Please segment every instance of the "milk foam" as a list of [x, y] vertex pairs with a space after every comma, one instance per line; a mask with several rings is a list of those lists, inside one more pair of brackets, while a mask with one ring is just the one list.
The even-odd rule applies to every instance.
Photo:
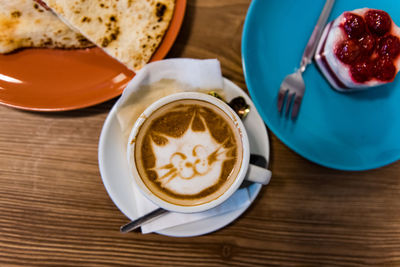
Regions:
[[130, 143], [135, 146], [135, 160], [138, 173], [145, 186], [157, 197], [172, 204], [184, 206], [194, 206], [209, 202], [221, 196], [234, 182], [241, 168], [243, 152], [240, 134], [233, 120], [223, 110], [205, 101], [190, 99], [183, 99], [162, 106], [148, 117], [141, 127], [137, 136]]
[[216, 184], [220, 178], [224, 161], [230, 158], [227, 154], [230, 150], [223, 147], [223, 145], [215, 141], [206, 125], [207, 125], [201, 115], [197, 114], [201, 119], [205, 127], [205, 131], [193, 131], [191, 125], [196, 114], [194, 114], [190, 125], [185, 133], [178, 138], [162, 135], [160, 135], [169, 141], [163, 145], [158, 145], [152, 142], [153, 153], [156, 159], [156, 164], [153, 170], [157, 172], [158, 177], [156, 181], [160, 182], [161, 186], [177, 194], [186, 195], [194, 195]]

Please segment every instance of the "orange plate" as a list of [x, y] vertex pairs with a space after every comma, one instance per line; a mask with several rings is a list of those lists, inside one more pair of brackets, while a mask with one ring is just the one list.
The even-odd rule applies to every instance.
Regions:
[[[39, 111], [61, 111], [77, 109], [100, 103], [120, 95], [129, 81], [134, 77], [134, 73], [106, 54], [99, 47], [89, 49], [66, 50], [54, 49], [26, 49], [7, 55], [0, 55], [0, 103], [20, 109]], [[171, 23], [161, 44], [152, 57], [151, 61], [163, 59], [169, 51], [177, 36], [183, 20], [186, 6], [186, 0], [176, 0], [175, 10]]]

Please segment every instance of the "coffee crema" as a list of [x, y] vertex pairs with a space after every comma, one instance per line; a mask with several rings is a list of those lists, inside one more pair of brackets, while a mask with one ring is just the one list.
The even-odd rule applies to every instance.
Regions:
[[181, 99], [164, 105], [150, 115], [141, 126], [134, 140], [135, 151], [134, 156], [137, 170], [143, 182], [150, 191], [159, 198], [172, 204], [183, 206], [194, 206], [203, 204], [218, 198], [230, 187], [235, 180], [241, 167], [243, 152], [240, 130], [236, 127], [235, 123], [224, 111], [210, 103], [201, 100]]

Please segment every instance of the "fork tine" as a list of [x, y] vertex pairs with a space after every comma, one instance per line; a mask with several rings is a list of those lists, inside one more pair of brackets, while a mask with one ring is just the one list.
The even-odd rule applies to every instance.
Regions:
[[289, 90], [286, 102], [285, 113], [286, 116], [287, 114], [288, 116], [289, 112], [293, 98], [295, 97], [295, 93], [290, 93], [290, 92]]
[[282, 110], [283, 105], [285, 97], [286, 94], [288, 90], [286, 89], [281, 88], [279, 91], [278, 96], [278, 112], [280, 113]]
[[293, 103], [292, 112], [292, 119], [295, 119], [297, 117], [300, 107], [302, 100], [302, 96], [298, 95], [296, 95]]

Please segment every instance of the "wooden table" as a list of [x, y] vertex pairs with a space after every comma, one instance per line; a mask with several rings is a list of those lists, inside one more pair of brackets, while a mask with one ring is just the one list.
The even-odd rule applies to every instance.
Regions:
[[[63, 266], [102, 265], [125, 265], [148, 266], [158, 265], [217, 266], [304, 265], [308, 266], [349, 265], [393, 266], [400, 264], [400, 162], [376, 170], [364, 172], [344, 172], [328, 169], [309, 162], [286, 147], [270, 131], [272, 180], [269, 186], [263, 189], [254, 203], [240, 218], [225, 228], [209, 235], [190, 238], [175, 238], [153, 234], [143, 235], [137, 232], [122, 235], [117, 229], [128, 220], [115, 206], [104, 189], [97, 164], [97, 146], [101, 127], [110, 109], [117, 100], [113, 99], [105, 103], [85, 109], [60, 113], [43, 113], [27, 112], [0, 106], [0, 265], [53, 265]], [[180, 34], [168, 57], [218, 58], [221, 62], [224, 75], [246, 90], [241, 63], [241, 33], [246, 13], [250, 0], [190, 0], [188, 4], [185, 20]]]

